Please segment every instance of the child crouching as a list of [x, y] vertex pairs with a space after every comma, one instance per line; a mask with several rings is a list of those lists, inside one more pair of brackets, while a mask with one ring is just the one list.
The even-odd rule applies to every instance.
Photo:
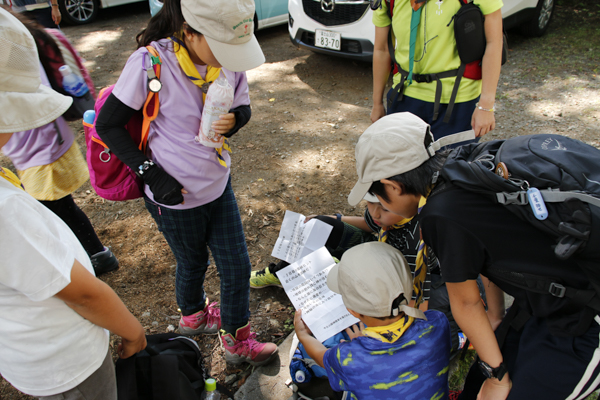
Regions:
[[312, 336], [301, 318], [301, 309], [296, 312], [294, 323], [297, 336], [311, 358], [326, 370], [331, 387], [337, 391], [347, 391], [355, 399], [448, 398], [448, 365], [450, 346], [449, 324], [443, 313], [431, 310], [424, 313], [407, 305], [412, 295], [413, 278], [403, 255], [393, 247], [380, 242], [371, 242], [356, 246], [345, 252], [339, 264], [333, 267], [328, 276], [327, 285], [333, 291], [340, 294], [348, 311], [361, 321], [359, 329], [355, 326], [346, 330], [351, 340], [328, 349]]

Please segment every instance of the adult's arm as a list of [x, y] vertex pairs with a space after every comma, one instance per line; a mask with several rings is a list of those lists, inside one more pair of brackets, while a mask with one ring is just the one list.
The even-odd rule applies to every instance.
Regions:
[[[481, 301], [478, 287], [475, 280], [468, 280], [463, 282], [446, 282], [453, 316], [457, 323], [473, 345], [480, 359], [494, 368], [499, 366], [504, 360], [484, 307]], [[483, 400], [505, 400], [510, 391], [511, 383], [508, 372], [501, 381], [494, 378], [487, 379], [482, 386], [478, 399]], [[499, 304], [492, 304], [498, 297], [492, 296], [488, 301], [488, 307], [497, 308]]]
[[384, 27], [375, 27], [375, 41], [373, 55], [373, 106], [371, 114], [371, 120], [373, 123], [385, 115], [384, 98], [384, 93], [391, 69], [391, 59], [388, 48], [388, 35], [392, 25]]
[[145, 331], [139, 322], [128, 310], [113, 290], [103, 282], [95, 277], [75, 259], [71, 272], [71, 282], [54, 296], [64, 301], [71, 308], [85, 319], [118, 335], [123, 339], [118, 347], [118, 353], [121, 358], [126, 358], [142, 350], [146, 347]]
[[[503, 39], [501, 10], [498, 10], [485, 16], [484, 27], [486, 38], [486, 49], [482, 61], [482, 90], [479, 102], [479, 106], [486, 109], [493, 109], [495, 102], [496, 91], [499, 79], [501, 67]], [[477, 137], [481, 137], [495, 128], [495, 117], [493, 112], [481, 110], [476, 108], [473, 114], [471, 123]]]
[[[138, 147], [130, 135], [125, 126], [137, 110], [127, 106], [111, 93], [104, 104], [99, 114], [95, 125], [97, 133], [104, 142], [117, 157], [134, 171], [137, 171], [139, 166], [149, 159]], [[156, 164], [143, 174], [142, 178], [154, 195], [155, 200], [161, 204], [172, 205], [183, 203], [183, 194], [186, 193], [181, 184]]]
[[58, 26], [60, 23], [62, 18], [61, 15], [57, 0], [52, 0], [50, 1], [51, 5], [51, 16], [54, 23]]

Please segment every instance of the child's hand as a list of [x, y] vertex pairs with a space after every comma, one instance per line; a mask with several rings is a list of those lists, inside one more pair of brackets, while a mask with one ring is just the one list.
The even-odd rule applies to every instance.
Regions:
[[345, 330], [351, 341], [355, 338], [361, 336], [365, 336], [362, 334], [362, 330], [366, 328], [363, 322], [359, 322], [358, 326], [357, 324], [353, 325]]
[[222, 135], [227, 134], [235, 125], [236, 121], [234, 113], [228, 113], [219, 116], [219, 120], [213, 122], [211, 127], [217, 134]]
[[310, 215], [306, 217], [304, 221], [305, 224], [311, 220], [312, 219], [316, 217], [318, 215]]
[[147, 344], [146, 339], [145, 332], [142, 328], [134, 340], [128, 340], [123, 337], [121, 338], [121, 342], [117, 348], [117, 352], [120, 358], [124, 359], [129, 357], [145, 349]]
[[311, 335], [311, 332], [302, 319], [302, 310], [300, 309], [295, 312], [294, 321], [294, 325], [296, 334], [299, 338], [304, 335]]

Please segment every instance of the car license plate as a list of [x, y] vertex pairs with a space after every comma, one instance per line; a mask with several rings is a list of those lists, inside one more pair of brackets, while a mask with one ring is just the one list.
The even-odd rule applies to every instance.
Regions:
[[322, 30], [315, 30], [315, 46], [318, 47], [331, 49], [340, 51], [341, 47], [341, 34], [337, 32], [328, 31]]

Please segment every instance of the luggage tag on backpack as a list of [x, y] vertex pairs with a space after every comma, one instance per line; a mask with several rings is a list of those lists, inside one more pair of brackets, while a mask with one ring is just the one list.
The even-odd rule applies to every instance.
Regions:
[[548, 216], [548, 212], [544, 201], [541, 192], [536, 188], [529, 188], [527, 191], [527, 195], [530, 205], [535, 216], [539, 220], [545, 220]]

